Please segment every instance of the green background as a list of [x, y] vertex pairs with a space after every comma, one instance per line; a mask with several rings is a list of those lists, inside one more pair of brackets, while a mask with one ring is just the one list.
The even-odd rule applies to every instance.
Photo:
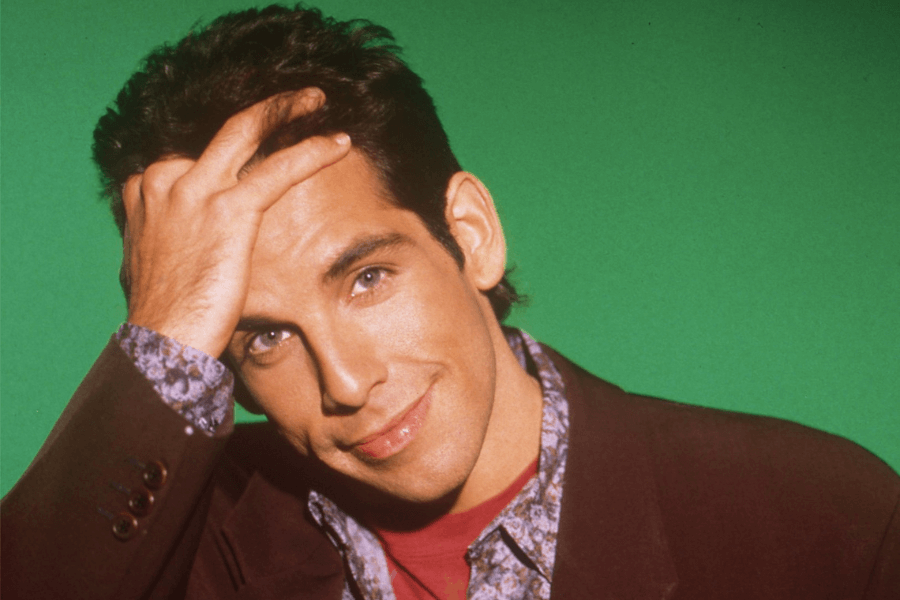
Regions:
[[[501, 209], [518, 283], [533, 301], [511, 319], [581, 364], [630, 390], [696, 403], [784, 417], [850, 437], [900, 469], [900, 301], [900, 2], [847, 0], [572, 1], [561, 3], [517, 1], [327, 0], [319, 5], [339, 18], [365, 16], [391, 28], [434, 96], [462, 165], [485, 180]], [[89, 160], [90, 132], [103, 109], [151, 46], [180, 38], [195, 21], [247, 6], [244, 2], [148, 0], [3, 0], [2, 19], [2, 492], [8, 489], [25, 469], [73, 391], [125, 314], [117, 282], [120, 246]]]

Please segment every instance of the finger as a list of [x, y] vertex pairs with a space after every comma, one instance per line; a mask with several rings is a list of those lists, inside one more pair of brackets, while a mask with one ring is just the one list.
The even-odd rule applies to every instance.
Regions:
[[244, 110], [231, 117], [216, 134], [199, 159], [195, 171], [196, 176], [202, 179], [213, 178], [218, 181], [232, 180], [238, 172], [252, 157], [261, 143], [275, 127], [290, 120], [315, 111], [325, 103], [325, 94], [320, 88], [310, 87], [298, 91], [281, 94], [271, 97]]
[[188, 159], [172, 159], [154, 162], [142, 173], [133, 175], [127, 179], [123, 187], [122, 198], [125, 211], [126, 221], [131, 224], [131, 231], [139, 231], [146, 216], [148, 205], [154, 207], [164, 203], [176, 181], [189, 171], [194, 162]]
[[328, 136], [316, 136], [270, 155], [250, 172], [230, 193], [240, 193], [245, 202], [251, 203], [258, 211], [263, 212], [271, 206], [291, 188], [326, 167], [339, 161], [349, 152], [351, 145], [349, 136], [344, 133]]
[[140, 181], [140, 196], [145, 212], [161, 205], [167, 205], [176, 182], [192, 169], [196, 163], [192, 160], [184, 158], [174, 158], [155, 162], [145, 169]]

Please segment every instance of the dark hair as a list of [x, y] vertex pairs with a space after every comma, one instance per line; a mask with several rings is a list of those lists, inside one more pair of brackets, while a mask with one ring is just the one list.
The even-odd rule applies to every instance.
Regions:
[[[414, 212], [462, 268], [464, 257], [448, 227], [444, 213], [446, 185], [452, 175], [462, 169], [452, 152], [430, 96], [423, 88], [421, 80], [399, 57], [392, 33], [363, 19], [343, 22], [325, 17], [318, 10], [275, 6], [223, 15], [202, 29], [196, 29], [175, 45], [161, 45], [146, 58], [141, 69], [131, 77], [94, 130], [93, 152], [117, 226], [122, 233], [126, 221], [121, 193], [125, 180], [165, 156], [182, 156], [197, 159], [228, 117], [275, 94], [314, 86], [324, 90], [326, 103], [314, 113], [282, 125], [261, 144], [258, 155], [264, 156], [313, 135], [348, 132], [355, 146], [372, 162], [396, 205]], [[503, 320], [519, 297], [506, 277], [487, 294], [498, 320]]]

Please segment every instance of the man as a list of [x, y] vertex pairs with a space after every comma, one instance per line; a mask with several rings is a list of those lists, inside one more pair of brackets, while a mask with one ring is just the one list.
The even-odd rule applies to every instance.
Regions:
[[[4, 592], [23, 597], [439, 597], [638, 597], [892, 597], [900, 581], [900, 482], [890, 469], [852, 444], [791, 424], [634, 397], [594, 378], [522, 333], [500, 327], [516, 293], [504, 276], [505, 245], [493, 202], [479, 179], [460, 170], [421, 82], [394, 54], [386, 31], [363, 23], [333, 23], [313, 11], [273, 8], [222, 17], [205, 30], [151, 56], [97, 127], [95, 151], [124, 240], [123, 279], [130, 315], [84, 382], [31, 468], [3, 503]], [[232, 428], [228, 411], [234, 371], [239, 401], [268, 415], [269, 425]]]

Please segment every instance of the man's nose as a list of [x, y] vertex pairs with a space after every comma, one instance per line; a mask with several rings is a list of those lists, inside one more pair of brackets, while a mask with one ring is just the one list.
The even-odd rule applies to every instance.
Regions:
[[339, 331], [324, 332], [314, 340], [309, 340], [316, 359], [322, 393], [323, 408], [326, 414], [335, 414], [355, 412], [368, 401], [374, 388], [385, 381], [387, 377], [387, 369], [377, 350], [365, 334], [358, 330], [350, 331], [346, 327]]

